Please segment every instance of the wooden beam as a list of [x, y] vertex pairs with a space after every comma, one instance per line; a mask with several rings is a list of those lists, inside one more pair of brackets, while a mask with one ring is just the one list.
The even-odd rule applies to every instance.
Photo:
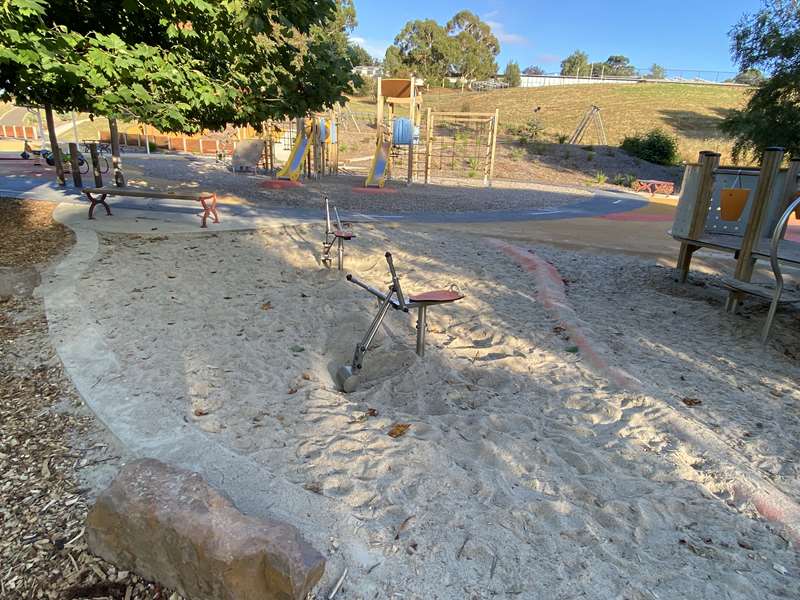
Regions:
[[714, 182], [715, 171], [719, 164], [721, 154], [713, 152], [703, 151], [700, 155], [701, 172], [697, 195], [695, 203], [689, 230], [689, 237], [692, 239], [698, 239], [703, 234], [712, 198]]
[[[774, 147], [766, 149], [764, 153], [757, 185], [753, 193], [753, 199], [745, 232], [743, 236], [734, 276], [738, 280], [747, 282], [751, 280], [755, 262], [752, 254], [758, 243], [763, 224], [767, 215], [767, 211], [784, 155], [783, 148]], [[742, 293], [731, 290], [726, 307], [728, 311], [733, 311], [739, 304]]]
[[433, 113], [431, 108], [428, 108], [426, 116], [426, 157], [424, 177], [424, 183], [428, 184], [430, 180], [430, 175], [432, 156], [432, 149], [434, 121]]
[[800, 176], [800, 158], [794, 158], [789, 162], [789, 166], [786, 172], [782, 194], [782, 201], [778, 211], [776, 213], [776, 218], [779, 218], [793, 200], [798, 189], [798, 176]]
[[496, 152], [496, 148], [497, 134], [499, 123], [499, 109], [496, 109], [495, 112], [492, 127], [492, 142], [490, 163], [489, 174], [489, 184], [490, 186], [493, 179]]
[[407, 184], [413, 184], [414, 164], [414, 134], [416, 99], [415, 95], [416, 87], [414, 84], [415, 80], [415, 75], [412, 73], [410, 80], [410, 93], [409, 116], [411, 127], [411, 139], [408, 146], [408, 155]]

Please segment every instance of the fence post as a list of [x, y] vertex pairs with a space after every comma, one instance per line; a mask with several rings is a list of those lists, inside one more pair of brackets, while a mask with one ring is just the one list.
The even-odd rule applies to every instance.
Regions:
[[75, 187], [82, 188], [82, 180], [80, 171], [78, 145], [74, 142], [69, 143], [70, 160], [72, 176]]
[[489, 185], [490, 187], [493, 179], [495, 161], [496, 151], [497, 132], [499, 124], [499, 109], [496, 108], [493, 122], [492, 143], [490, 164], [489, 173]]
[[429, 184], [432, 158], [432, 149], [434, 125], [434, 117], [431, 107], [427, 108], [426, 123], [426, 157], [424, 179], [425, 184]]
[[102, 176], [99, 165], [99, 159], [98, 144], [95, 142], [91, 142], [89, 146], [90, 153], [93, 170], [93, 175], [94, 179], [95, 187], [99, 188], [103, 187], [103, 183]]

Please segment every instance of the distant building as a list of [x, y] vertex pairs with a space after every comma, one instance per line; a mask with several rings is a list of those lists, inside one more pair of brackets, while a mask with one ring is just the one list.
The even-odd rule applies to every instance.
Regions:
[[363, 77], [368, 77], [372, 78], [381, 77], [383, 73], [382, 67], [378, 66], [366, 65], [362, 65], [354, 67], [353, 72]]

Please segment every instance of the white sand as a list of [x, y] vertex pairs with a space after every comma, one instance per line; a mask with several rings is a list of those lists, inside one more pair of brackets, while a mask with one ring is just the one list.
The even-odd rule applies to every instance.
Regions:
[[[567, 294], [590, 336], [611, 351], [605, 358], [645, 383], [640, 394], [616, 389], [590, 369], [535, 298], [534, 278], [483, 240], [439, 232], [356, 225], [357, 239], [348, 246], [347, 269], [380, 288], [388, 283], [383, 251], [392, 250], [406, 293], [457, 284], [468, 296], [458, 304], [431, 310], [428, 353], [424, 361], [415, 357], [413, 318], [391, 311], [375, 348], [365, 358], [365, 380], [355, 394], [336, 392], [331, 374], [350, 358], [376, 307], [374, 298], [318, 263], [321, 227], [302, 226], [262, 232], [156, 237], [106, 236], [96, 268], [83, 280], [81, 291], [138, 393], [153, 394], [203, 431], [305, 488], [343, 502], [362, 524], [369, 554], [357, 556], [334, 540], [323, 552], [341, 557], [350, 570], [341, 598], [629, 598], [797, 598], [800, 594], [800, 561], [778, 526], [764, 522], [748, 503], [734, 501], [732, 490], [744, 469], [772, 481], [775, 487], [797, 498], [800, 420], [795, 312], [781, 315], [775, 341], [763, 351], [756, 340], [764, 309], [749, 319], [724, 314], [718, 288], [674, 284], [670, 270], [631, 257], [599, 256], [542, 248], [536, 252], [553, 263], [568, 282]], [[394, 423], [410, 423], [407, 435], [394, 440], [386, 434]], [[691, 409], [680, 401], [684, 396], [703, 400]], [[326, 586], [339, 574], [328, 572]]]

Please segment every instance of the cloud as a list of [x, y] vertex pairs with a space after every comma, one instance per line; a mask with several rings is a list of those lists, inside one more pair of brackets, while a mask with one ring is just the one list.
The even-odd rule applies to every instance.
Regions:
[[372, 57], [379, 59], [383, 59], [387, 48], [392, 44], [392, 41], [381, 40], [366, 38], [359, 36], [350, 36], [349, 39], [352, 43], [357, 44], [365, 49]]
[[538, 63], [546, 64], [559, 63], [561, 62], [561, 58], [559, 55], [551, 54], [540, 54], [535, 57]]
[[529, 41], [524, 35], [507, 32], [503, 23], [487, 19], [485, 21], [490, 27], [500, 43], [503, 44], [503, 43], [513, 45], [526, 45]]

